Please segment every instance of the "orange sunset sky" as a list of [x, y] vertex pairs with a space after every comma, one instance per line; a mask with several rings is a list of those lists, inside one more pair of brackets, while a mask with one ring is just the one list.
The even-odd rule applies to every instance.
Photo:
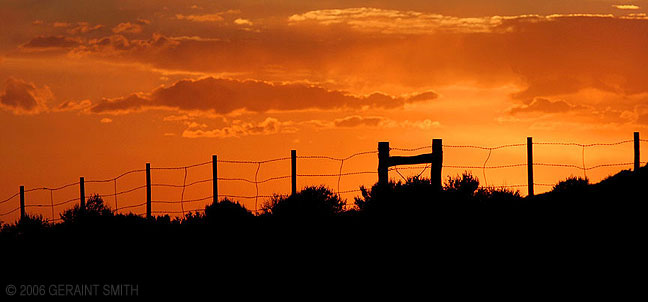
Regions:
[[[633, 130], [648, 138], [648, 1], [570, 0], [522, 1], [518, 0], [396, 1], [148, 1], [44, 1], [0, 0], [0, 201], [17, 193], [19, 186], [52, 188], [77, 181], [81, 175], [88, 180], [109, 179], [150, 162], [152, 167], [174, 167], [210, 161], [212, 153], [224, 160], [263, 160], [289, 156], [292, 148], [301, 155], [323, 155], [341, 159], [356, 152], [376, 150], [378, 141], [389, 141], [393, 147], [412, 148], [430, 145], [432, 138], [442, 138], [444, 145], [476, 145], [488, 147], [524, 143], [529, 135], [537, 142], [613, 143], [632, 139]], [[236, 164], [219, 164], [219, 177], [259, 179], [290, 175], [290, 160], [261, 164]], [[584, 152], [585, 166], [633, 162], [632, 143], [588, 148]], [[582, 147], [539, 145], [534, 147], [535, 162], [583, 165]], [[352, 190], [377, 181], [377, 175], [363, 174], [338, 177], [300, 177], [297, 185], [325, 184], [336, 190]], [[471, 171], [490, 186], [526, 184], [526, 167]], [[483, 149], [444, 148], [444, 165], [482, 166], [489, 154]], [[186, 189], [153, 187], [153, 200], [197, 199], [211, 194], [210, 183], [201, 183]], [[137, 172], [113, 182], [86, 185], [86, 193], [110, 194], [145, 184], [144, 174]], [[52, 204], [78, 196], [78, 186], [56, 191], [36, 191], [26, 194], [27, 204]], [[525, 146], [491, 151], [487, 166], [526, 163]], [[298, 174], [338, 174], [341, 163], [330, 160], [299, 159]], [[552, 184], [571, 175], [584, 176], [579, 168], [535, 167], [536, 183]], [[369, 153], [344, 162], [343, 172], [376, 171], [378, 156]], [[257, 187], [244, 181], [220, 181], [221, 194], [255, 195]], [[184, 170], [153, 170], [153, 183], [183, 184]], [[259, 184], [259, 195], [289, 192], [289, 178]], [[186, 183], [211, 177], [211, 165], [188, 169]], [[117, 197], [120, 207], [144, 202], [145, 191], [141, 190]], [[632, 165], [587, 170], [587, 175], [593, 182]], [[52, 218], [51, 208], [31, 207], [27, 211]], [[18, 207], [18, 198], [0, 205], [1, 214]], [[154, 210], [180, 211], [178, 204], [155, 204]], [[252, 209], [264, 202], [262, 198], [239, 200]], [[203, 207], [207, 200], [183, 205], [185, 210]], [[465, 169], [444, 168], [444, 174], [456, 175]], [[405, 176], [419, 174], [419, 169], [400, 171]], [[55, 214], [72, 206], [68, 204], [55, 208]], [[18, 212], [0, 218], [12, 222]], [[126, 209], [142, 214], [143, 206]], [[344, 193], [349, 203], [357, 193]], [[114, 208], [115, 200], [106, 196], [105, 201]], [[391, 179], [400, 180], [398, 173], [390, 172]], [[394, 150], [393, 154], [418, 154]], [[536, 187], [538, 193], [551, 187]]]

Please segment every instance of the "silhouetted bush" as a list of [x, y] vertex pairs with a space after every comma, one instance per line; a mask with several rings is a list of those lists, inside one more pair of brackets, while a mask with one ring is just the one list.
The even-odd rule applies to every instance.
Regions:
[[461, 175], [457, 175], [454, 177], [448, 176], [444, 184], [444, 190], [448, 192], [458, 193], [467, 196], [473, 196], [475, 192], [479, 187], [479, 180], [471, 174], [471, 172], [466, 171]]
[[205, 207], [205, 218], [208, 223], [213, 223], [237, 221], [248, 219], [254, 216], [252, 213], [238, 202], [234, 202], [226, 198], [216, 203], [214, 203]]
[[43, 232], [51, 228], [51, 225], [40, 215], [31, 215], [27, 214], [26, 216], [19, 220], [14, 224], [7, 224], [2, 226], [1, 231], [3, 236], [14, 237], [32, 234], [38, 234]]
[[382, 214], [412, 213], [429, 206], [431, 202], [438, 194], [428, 179], [416, 177], [407, 178], [406, 182], [389, 182], [385, 184], [376, 183], [369, 190], [363, 186], [360, 187], [362, 197], [355, 197], [355, 203], [362, 213], [383, 215]]
[[581, 193], [585, 192], [588, 188], [590, 184], [588, 178], [575, 177], [570, 177], [565, 180], [561, 181], [553, 187], [551, 192], [558, 193]]
[[505, 208], [511, 209], [519, 207], [523, 205], [524, 198], [520, 194], [519, 190], [512, 190], [507, 188], [487, 187], [481, 187], [475, 192], [474, 197], [479, 202], [487, 207], [500, 209]]
[[340, 197], [324, 186], [311, 186], [303, 189], [299, 192], [288, 197], [279, 195], [274, 195], [270, 202], [264, 205], [263, 209], [269, 214], [276, 217], [297, 218], [328, 217], [334, 216], [341, 213], [346, 202], [340, 199]]
[[72, 209], [69, 209], [63, 212], [60, 216], [64, 223], [75, 223], [95, 220], [102, 217], [113, 217], [114, 215], [111, 209], [106, 205], [104, 203], [103, 199], [98, 195], [94, 195], [87, 199], [85, 209], [81, 209], [80, 205], [76, 204]]

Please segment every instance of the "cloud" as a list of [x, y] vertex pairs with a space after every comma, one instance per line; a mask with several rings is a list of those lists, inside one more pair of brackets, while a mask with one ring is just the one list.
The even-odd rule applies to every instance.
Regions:
[[428, 119], [417, 121], [412, 121], [406, 120], [402, 121], [398, 121], [379, 116], [367, 116], [353, 115], [342, 118], [336, 119], [332, 121], [316, 120], [312, 120], [300, 123], [301, 124], [306, 124], [321, 128], [353, 128], [357, 127], [380, 128], [416, 128], [424, 130], [427, 130], [440, 127], [442, 125], [437, 121], [433, 121]]
[[374, 127], [379, 125], [380, 123], [385, 121], [385, 118], [377, 116], [372, 116], [366, 117], [356, 115], [352, 116], [349, 116], [341, 119], [337, 119], [333, 121], [333, 126], [338, 127], [349, 127], [368, 126], [372, 126]]
[[39, 49], [62, 48], [71, 48], [80, 45], [80, 41], [76, 39], [58, 35], [60, 36], [39, 36], [32, 39], [28, 42], [22, 45], [21, 48], [26, 49]]
[[124, 22], [125, 23], [120, 23], [112, 29], [113, 33], [119, 34], [122, 33], [138, 33], [142, 32], [142, 25], [138, 23]]
[[411, 11], [390, 10], [375, 8], [361, 7], [363, 8], [332, 9], [316, 10], [290, 16], [287, 21], [292, 24], [305, 23], [314, 23], [322, 25], [346, 25], [356, 30], [378, 32], [386, 34], [415, 34], [445, 32], [489, 32], [501, 25], [505, 17], [496, 16], [492, 17], [476, 17], [466, 18], [449, 16]]
[[76, 22], [78, 23], [64, 22], [57, 21], [52, 23], [53, 28], [66, 28], [66, 32], [73, 35], [89, 33], [97, 31], [103, 28], [103, 25], [99, 24], [92, 26], [87, 22]]
[[[382, 108], [386, 109], [402, 107], [406, 103], [422, 101], [421, 96], [417, 95], [412, 99], [402, 97], [392, 96], [378, 92], [365, 96], [355, 96], [339, 90], [328, 90], [318, 86], [295, 83], [283, 83], [279, 84], [252, 80], [217, 79], [212, 77], [195, 80], [181, 80], [168, 87], [163, 87], [156, 89], [149, 93], [138, 93], [114, 99], [104, 99], [89, 109], [94, 113], [112, 113], [116, 114], [144, 110], [151, 108], [159, 108], [190, 111], [194, 110], [210, 112], [220, 114], [226, 114], [241, 110], [253, 112], [266, 112], [272, 110], [281, 111], [319, 109], [327, 110], [345, 108], [357, 109], [366, 108]], [[431, 92], [427, 92], [425, 99], [432, 97]]]
[[78, 102], [74, 101], [67, 101], [60, 104], [56, 107], [52, 110], [56, 112], [78, 111], [84, 111], [91, 107], [92, 105], [91, 101], [89, 100], [83, 100]]
[[[313, 11], [271, 21], [258, 18], [259, 33], [232, 34], [220, 39], [205, 35], [188, 39], [157, 34], [148, 39], [132, 39], [119, 35], [83, 40], [68, 53], [72, 56], [87, 56], [111, 61], [147, 64], [157, 69], [207, 74], [226, 74], [230, 76], [276, 82], [302, 80], [319, 83], [329, 80], [328, 87], [364, 95], [372, 91], [385, 91], [395, 94], [453, 85], [468, 85], [481, 88], [512, 86], [519, 90], [510, 97], [517, 104], [529, 104], [537, 97], [549, 99], [561, 98], [577, 104], [569, 96], [587, 88], [614, 93], [619, 100], [631, 95], [648, 92], [648, 69], [645, 65], [647, 44], [648, 20], [643, 14], [621, 16], [585, 14], [549, 15], [492, 16], [475, 18], [461, 18], [421, 12], [358, 8], [353, 9]], [[230, 21], [218, 25], [225, 31], [239, 32], [241, 28]], [[184, 24], [195, 27], [204, 24]]]
[[180, 44], [180, 41], [184, 41], [191, 40], [187, 37], [181, 37], [177, 40], [169, 38], [159, 34], [153, 34], [151, 38], [147, 40], [139, 39], [131, 39], [119, 34], [109, 36], [96, 39], [89, 39], [85, 44], [81, 45], [70, 51], [70, 56], [77, 57], [81, 57], [91, 55], [103, 58], [110, 58], [139, 57], [141, 62], [148, 58], [153, 58], [161, 52], [165, 52], [168, 48], [173, 48]]
[[180, 20], [184, 20], [196, 22], [220, 22], [224, 20], [224, 18], [220, 15], [222, 14], [215, 14], [193, 15], [188, 15], [176, 14], [176, 19]]
[[190, 128], [183, 131], [182, 136], [188, 138], [217, 138], [238, 137], [254, 135], [268, 135], [280, 133], [292, 133], [297, 131], [292, 122], [281, 122], [275, 118], [269, 117], [263, 121], [258, 123], [242, 122], [238, 120], [233, 121], [232, 125], [217, 129], [210, 130], [194, 129]]
[[612, 5], [612, 7], [614, 7], [618, 9], [625, 10], [636, 10], [640, 8], [639, 6], [630, 4], [625, 4], [621, 5]]
[[415, 94], [409, 97], [408, 100], [412, 102], [419, 101], [427, 101], [437, 99], [439, 96], [436, 92], [432, 91], [427, 91], [421, 93]]
[[99, 24], [92, 26], [89, 23], [85, 22], [79, 22], [74, 26], [70, 27], [67, 31], [67, 33], [75, 35], [78, 34], [82, 34], [91, 33], [97, 31], [105, 27], [103, 25]]
[[112, 119], [108, 118], [103, 118], [99, 121], [102, 123], [112, 123], [113, 121]]
[[530, 104], [526, 105], [521, 105], [513, 107], [509, 112], [512, 114], [515, 114], [525, 112], [555, 113], [562, 113], [577, 110], [585, 109], [586, 107], [579, 105], [574, 105], [567, 102], [563, 100], [558, 100], [554, 101], [543, 98], [535, 98]]
[[48, 102], [53, 99], [53, 94], [47, 85], [42, 88], [36, 87], [33, 83], [14, 78], [8, 78], [5, 83], [4, 91], [0, 95], [0, 107], [15, 114], [35, 114], [48, 111], [47, 101]]
[[238, 18], [234, 20], [234, 24], [248, 26], [252, 26], [253, 24], [253, 22], [247, 19]]

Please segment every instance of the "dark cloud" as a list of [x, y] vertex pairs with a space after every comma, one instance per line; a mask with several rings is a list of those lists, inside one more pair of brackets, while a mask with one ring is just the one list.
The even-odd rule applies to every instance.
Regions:
[[22, 48], [30, 49], [37, 48], [71, 48], [79, 45], [81, 43], [77, 40], [69, 37], [61, 36], [39, 36], [32, 39], [28, 42], [22, 45]]
[[36, 114], [47, 110], [47, 102], [52, 99], [52, 91], [46, 86], [43, 88], [38, 88], [32, 83], [22, 80], [13, 78], [9, 78], [5, 83], [4, 91], [0, 95], [0, 107], [10, 111], [16, 114]]
[[221, 114], [225, 114], [240, 110], [245, 110], [255, 112], [265, 112], [271, 110], [287, 111], [292, 110], [319, 109], [354, 108], [359, 109], [364, 107], [377, 108], [396, 108], [413, 101], [421, 101], [378, 93], [367, 96], [354, 96], [342, 91], [325, 89], [321, 87], [299, 83], [281, 84], [275, 84], [267, 82], [248, 80], [243, 81], [208, 77], [198, 80], [181, 80], [168, 87], [159, 88], [147, 94], [132, 94], [128, 96], [112, 99], [105, 99], [90, 108], [92, 113], [120, 113], [140, 110], [153, 107], [160, 107], [174, 109], [207, 111]]

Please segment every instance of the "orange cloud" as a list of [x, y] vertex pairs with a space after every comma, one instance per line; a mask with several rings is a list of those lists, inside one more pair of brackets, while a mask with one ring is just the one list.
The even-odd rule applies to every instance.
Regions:
[[627, 10], [636, 10], [640, 8], [639, 6], [630, 4], [625, 4], [621, 5], [612, 5], [612, 7], [614, 7], [618, 9]]
[[587, 108], [581, 105], [574, 105], [567, 102], [563, 100], [558, 100], [554, 101], [543, 98], [535, 98], [531, 103], [527, 105], [528, 104], [513, 107], [509, 112], [512, 114], [515, 114], [525, 112], [555, 113], [559, 113], [571, 111], [576, 110], [581, 110]]
[[350, 116], [340, 119], [334, 120], [333, 125], [336, 127], [347, 127], [368, 126], [376, 126], [385, 121], [385, 118], [381, 117], [373, 116], [365, 117], [356, 115], [354, 116]]
[[53, 99], [53, 94], [47, 85], [42, 88], [36, 87], [33, 83], [11, 77], [6, 80], [4, 90], [0, 95], [0, 107], [15, 114], [36, 114], [42, 112], [48, 111], [47, 103]]
[[[529, 105], [535, 98], [562, 99], [574, 105], [584, 101], [574, 98], [579, 91], [591, 89], [612, 93], [618, 98], [648, 92], [648, 68], [644, 67], [646, 45], [644, 34], [648, 29], [648, 22], [644, 15], [617, 17], [610, 15], [579, 14], [565, 15], [462, 18], [418, 12], [360, 8], [352, 9], [314, 11], [295, 15], [271, 24], [259, 18], [259, 33], [249, 32], [245, 36], [231, 35], [224, 39], [197, 36], [187, 37], [174, 37], [156, 34], [149, 39], [130, 39], [120, 34], [81, 42], [68, 53], [72, 56], [87, 56], [112, 61], [148, 64], [158, 69], [203, 74], [222, 74], [273, 82], [303, 80], [315, 83], [325, 83], [327, 87], [363, 95], [379, 89], [394, 95], [457, 84], [483, 88], [513, 85], [520, 90], [510, 96], [516, 103]], [[240, 28], [228, 22], [222, 25], [238, 32]]]
[[438, 32], [489, 32], [502, 24], [503, 17], [496, 16], [492, 17], [481, 17], [465, 18], [410, 11], [391, 10], [364, 7], [360, 8], [332, 9], [310, 11], [305, 13], [292, 15], [287, 20], [292, 24], [307, 22], [323, 25], [331, 25], [344, 24], [356, 30], [378, 32], [388, 34], [396, 33], [407, 34], [426, 34]]
[[412, 121], [406, 120], [402, 121], [398, 121], [379, 116], [367, 116], [353, 115], [342, 118], [336, 119], [332, 121], [312, 120], [300, 123], [301, 124], [308, 124], [322, 128], [350, 128], [359, 127], [382, 128], [417, 128], [425, 130], [441, 127], [441, 124], [437, 121], [428, 120]]
[[222, 114], [232, 113], [238, 110], [245, 110], [253, 112], [265, 112], [271, 110], [278, 110], [282, 111], [291, 110], [319, 109], [354, 108], [359, 109], [363, 107], [380, 108], [393, 108], [402, 107], [405, 103], [418, 102], [435, 98], [433, 92], [427, 92], [407, 98], [392, 96], [380, 93], [375, 93], [365, 96], [354, 96], [343, 91], [329, 90], [316, 86], [298, 83], [284, 84], [276, 84], [267, 82], [248, 80], [243, 81], [208, 77], [198, 80], [181, 80], [168, 87], [163, 87], [146, 94], [133, 94], [124, 97], [112, 99], [105, 99], [90, 108], [92, 113], [121, 113], [142, 110], [149, 108], [162, 108], [207, 111]]
[[267, 135], [279, 133], [292, 133], [298, 130], [292, 126], [293, 122], [281, 122], [273, 117], [269, 117], [259, 123], [244, 123], [238, 120], [232, 122], [232, 125], [223, 128], [210, 130], [194, 129], [196, 127], [191, 127], [183, 131], [182, 136], [188, 138], [216, 138], [237, 137], [253, 135]]
[[117, 34], [122, 33], [138, 33], [142, 32], [142, 25], [137, 23], [125, 22], [123, 23], [119, 23], [117, 26], [113, 27], [112, 31]]
[[90, 100], [83, 100], [78, 102], [72, 101], [67, 101], [60, 104], [52, 111], [60, 112], [73, 111], [82, 111], [88, 109], [92, 104]]

